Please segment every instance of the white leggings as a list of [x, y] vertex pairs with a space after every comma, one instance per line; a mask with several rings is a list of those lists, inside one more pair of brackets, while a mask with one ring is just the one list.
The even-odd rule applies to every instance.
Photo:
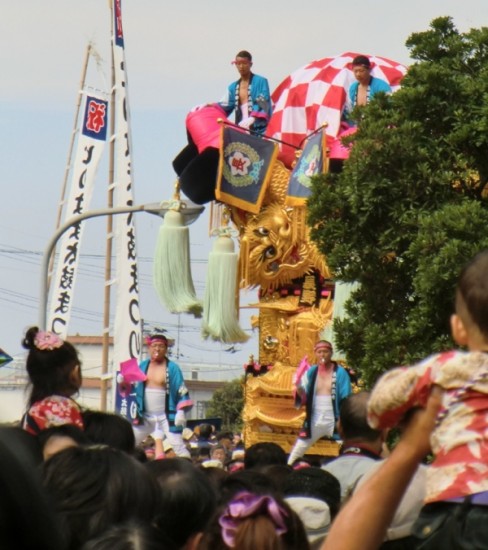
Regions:
[[190, 453], [186, 446], [180, 433], [174, 433], [170, 432], [168, 419], [165, 413], [166, 390], [157, 388], [146, 388], [144, 397], [145, 401], [145, 408], [144, 421], [142, 425], [133, 427], [137, 446], [147, 437], [157, 430], [163, 432], [163, 439], [168, 439], [173, 449], [177, 456], [190, 458]]
[[324, 436], [331, 437], [334, 431], [335, 419], [333, 409], [331, 395], [320, 395], [314, 397], [314, 404], [311, 421], [311, 438], [297, 438], [296, 442], [289, 455], [288, 464], [292, 465], [297, 459], [302, 457], [311, 446], [319, 439]]

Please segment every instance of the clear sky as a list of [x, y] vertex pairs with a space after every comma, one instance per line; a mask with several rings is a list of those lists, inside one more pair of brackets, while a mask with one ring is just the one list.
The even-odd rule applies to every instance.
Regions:
[[[182, 0], [176, 3], [162, 0], [122, 0], [132, 128], [135, 203], [157, 202], [170, 198], [175, 177], [171, 161], [186, 144], [184, 121], [187, 112], [197, 104], [220, 99], [227, 85], [237, 76], [231, 60], [241, 48], [253, 52], [255, 72], [268, 78], [272, 90], [290, 73], [310, 61], [351, 51], [383, 56], [409, 65], [410, 59], [404, 43], [411, 33], [426, 30], [434, 17], [450, 15], [460, 31], [488, 25], [488, 3], [484, 0], [410, 0], [406, 2], [380, 0], [337, 2], [306, 0], [300, 4], [287, 0], [247, 0], [238, 4], [227, 0]], [[102, 57], [105, 77], [88, 74], [97, 88], [109, 81], [110, 13], [108, 0], [0, 0], [0, 62], [2, 69], [0, 84], [0, 159], [1, 174], [0, 259], [0, 346], [13, 356], [23, 353], [19, 343], [26, 328], [37, 323], [42, 252], [54, 230], [72, 129], [83, 58], [88, 41], [93, 41]], [[201, 341], [199, 323], [185, 315], [169, 315], [160, 304], [152, 286], [152, 255], [161, 221], [151, 215], [136, 215], [139, 257], [141, 314], [149, 326], [162, 326], [176, 339], [180, 361], [202, 361], [215, 364], [242, 363], [258, 349], [256, 333], [247, 345], [237, 345], [238, 353], [227, 352], [229, 346]], [[89, 220], [82, 245], [82, 258], [70, 330], [70, 334], [97, 335], [102, 329], [104, 221]], [[203, 298], [209, 242], [206, 212], [191, 228], [193, 270], [197, 293]], [[100, 166], [92, 208], [102, 208], [106, 202], [107, 167]], [[242, 295], [242, 306], [257, 299], [254, 291]], [[248, 309], [242, 314], [242, 327], [250, 330]]]

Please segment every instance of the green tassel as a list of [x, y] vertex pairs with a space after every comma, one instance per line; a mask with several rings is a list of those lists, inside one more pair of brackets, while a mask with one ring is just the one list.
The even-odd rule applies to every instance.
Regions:
[[236, 302], [238, 255], [234, 250], [233, 238], [221, 231], [221, 235], [217, 238], [209, 255], [208, 269], [203, 311], [202, 335], [205, 340], [209, 338], [225, 343], [244, 343], [250, 338], [239, 326]]
[[202, 314], [202, 305], [196, 296], [191, 274], [189, 247], [189, 229], [184, 225], [182, 212], [170, 210], [164, 216], [163, 223], [160, 228], [154, 257], [153, 280], [155, 288], [162, 304], [172, 313], [190, 313], [199, 318]]

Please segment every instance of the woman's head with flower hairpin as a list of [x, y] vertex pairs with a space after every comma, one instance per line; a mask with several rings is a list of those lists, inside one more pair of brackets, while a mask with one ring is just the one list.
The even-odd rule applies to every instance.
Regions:
[[81, 385], [81, 363], [77, 351], [72, 344], [61, 339], [57, 334], [47, 331], [41, 331], [36, 327], [31, 327], [27, 331], [22, 342], [23, 347], [29, 351], [26, 363], [26, 369], [29, 376], [31, 391], [29, 399], [29, 406], [51, 395], [59, 395], [70, 397], [78, 391]]

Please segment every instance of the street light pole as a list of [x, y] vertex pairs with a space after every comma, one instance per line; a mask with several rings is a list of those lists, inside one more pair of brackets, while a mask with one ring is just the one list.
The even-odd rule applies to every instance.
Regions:
[[[70, 228], [87, 219], [91, 218], [136, 212], [146, 212], [163, 217], [169, 209], [166, 203], [151, 203], [134, 206], [116, 207], [112, 207], [84, 212], [69, 219], [55, 231], [48, 243], [44, 252], [41, 267], [41, 282], [39, 298], [40, 302], [39, 307], [39, 316], [38, 325], [40, 330], [45, 330], [47, 327], [47, 306], [49, 286], [49, 264], [52, 253], [60, 237]], [[185, 225], [188, 225], [195, 221], [204, 210], [204, 206], [192, 205], [186, 207], [183, 211]]]
[[87, 211], [81, 214], [72, 217], [66, 221], [63, 225], [59, 226], [49, 241], [45, 249], [41, 266], [41, 284], [39, 298], [40, 302], [39, 307], [39, 316], [38, 325], [40, 330], [45, 330], [47, 327], [47, 306], [49, 286], [48, 280], [49, 276], [49, 264], [52, 253], [60, 237], [70, 228], [87, 219], [97, 217], [141, 211], [145, 211], [147, 205], [141, 205], [129, 207], [107, 208], [97, 210]]
[[[171, 209], [171, 204], [164, 200], [162, 203], [156, 203], [144, 204], [135, 206], [109, 207], [97, 210], [88, 211], [72, 217], [57, 229], [50, 239], [44, 252], [41, 267], [41, 277], [39, 313], [39, 318], [38, 325], [40, 330], [47, 330], [47, 306], [49, 290], [49, 271], [50, 259], [57, 243], [60, 238], [67, 230], [85, 220], [91, 218], [141, 212], [146, 212], [157, 215], [164, 218], [165, 214]], [[204, 207], [186, 201], [182, 201], [183, 224], [189, 225], [195, 221], [203, 211]], [[101, 389], [101, 410], [105, 410], [106, 406], [106, 391], [107, 385], [106, 371], [102, 363]]]

